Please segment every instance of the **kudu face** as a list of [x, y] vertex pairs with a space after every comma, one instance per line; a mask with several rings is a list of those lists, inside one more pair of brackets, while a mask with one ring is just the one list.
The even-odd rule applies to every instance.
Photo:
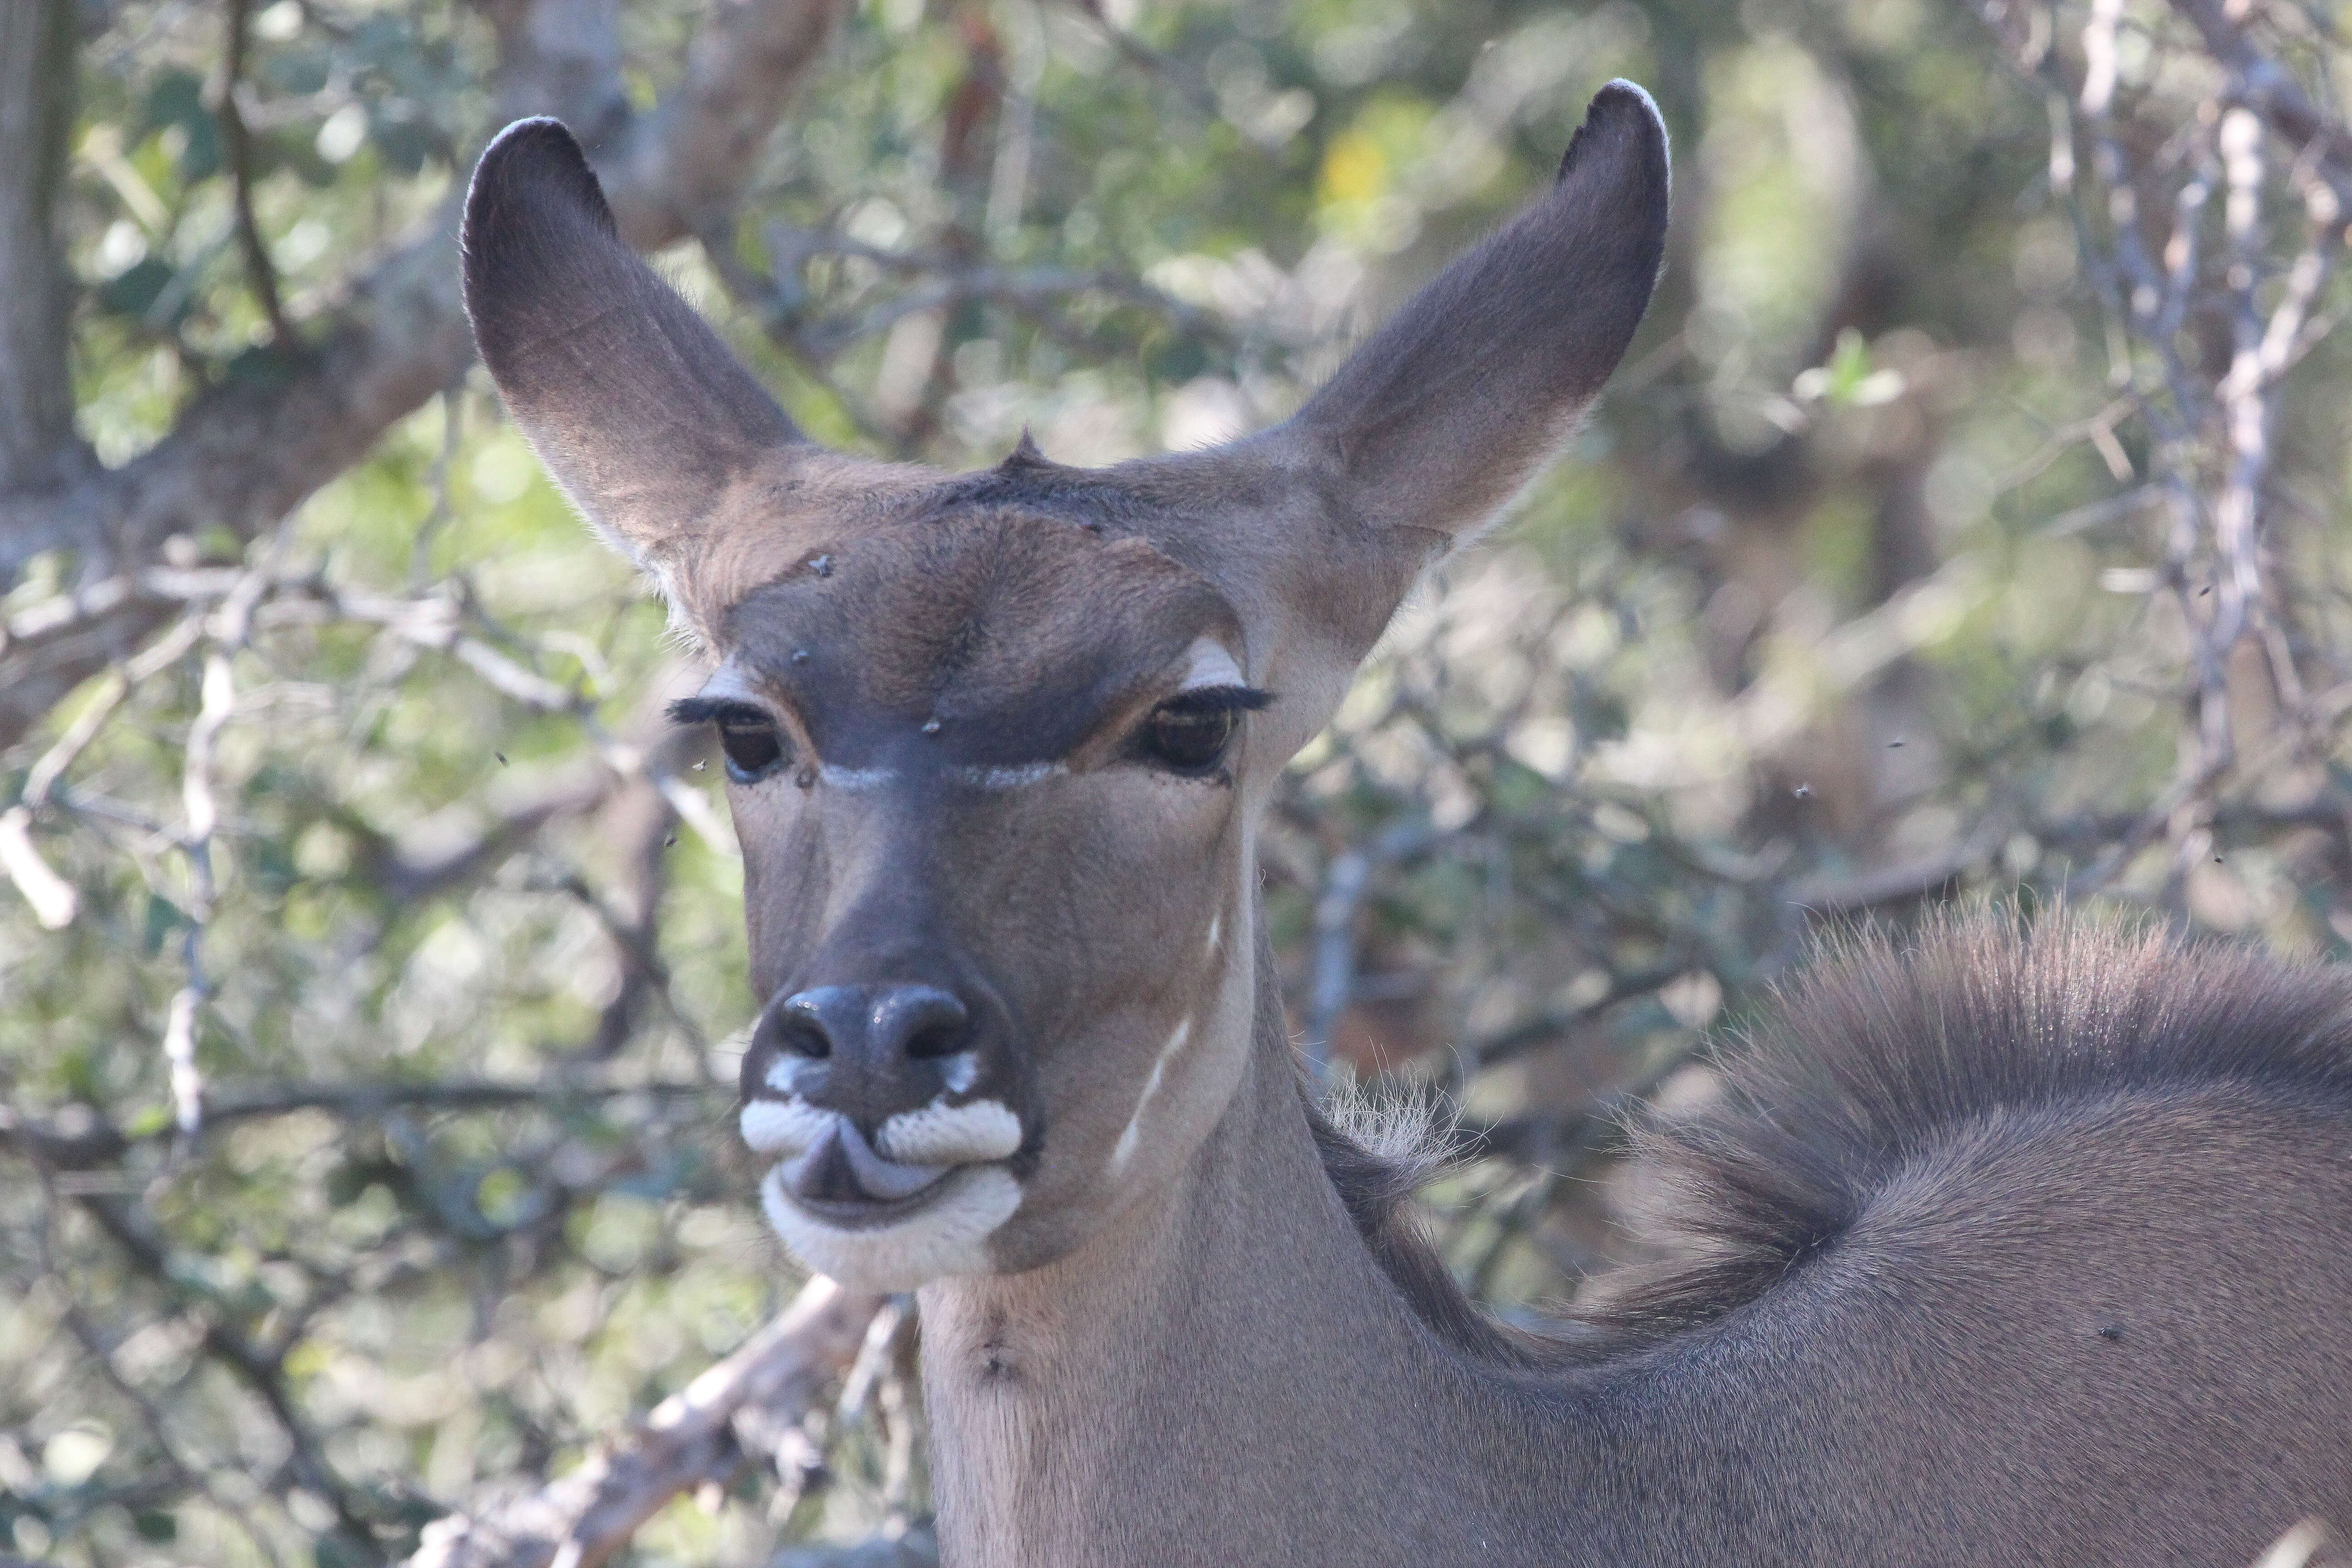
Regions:
[[654, 574], [715, 671], [678, 716], [719, 727], [744, 858], [753, 980], [764, 1005], [744, 1062], [744, 1137], [779, 1162], [762, 1188], [770, 1218], [806, 1265], [852, 1282], [902, 1289], [939, 1276], [1021, 1270], [1068, 1253], [1125, 1205], [1172, 1180], [1233, 1099], [1250, 1044], [1257, 984], [1253, 833], [1279, 768], [1328, 721], [1355, 668], [1423, 564], [1496, 512], [1549, 452], [1620, 358], [1646, 302], [1661, 258], [1668, 189], [1664, 132], [1645, 94], [1622, 82], [1598, 95], [1549, 193], [1425, 289], [1286, 426], [1220, 449], [1087, 471], [1050, 464], [1025, 443], [1000, 468], [958, 477], [847, 458], [811, 447], [690, 310], [619, 242], [593, 175], [571, 135], [552, 121], [520, 121], [485, 152], [467, 200], [466, 295], [483, 357], [534, 447], [600, 531]]

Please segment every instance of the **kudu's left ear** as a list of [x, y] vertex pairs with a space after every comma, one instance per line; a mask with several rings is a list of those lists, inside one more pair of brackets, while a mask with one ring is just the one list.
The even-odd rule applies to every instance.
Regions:
[[1449, 266], [1360, 348], [1276, 436], [1339, 474], [1342, 501], [1362, 526], [1433, 531], [1439, 546], [1474, 531], [1512, 497], [1562, 439], [1623, 355], [1647, 305], [1662, 263], [1669, 210], [1669, 138], [1655, 105], [1641, 88], [1620, 79], [1597, 93], [1549, 190], [1484, 243]]
[[465, 296], [478, 350], [516, 419], [542, 459], [579, 506], [622, 549], [650, 567], [665, 569], [688, 550], [727, 483], [761, 457], [801, 439], [788, 417], [694, 311], [622, 241], [596, 176], [572, 135], [554, 119], [530, 119], [508, 126], [482, 154], [468, 191], [463, 232]]

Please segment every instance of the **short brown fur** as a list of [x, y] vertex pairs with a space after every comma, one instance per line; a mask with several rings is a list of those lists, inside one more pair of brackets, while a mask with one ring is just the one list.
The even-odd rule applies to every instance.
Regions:
[[[1944, 921], [1911, 942], [1865, 937], [1835, 953], [1728, 1062], [1726, 1103], [1641, 1133], [1682, 1245], [1670, 1264], [1612, 1281], [1554, 1336], [1506, 1331], [1463, 1298], [1413, 1226], [1415, 1166], [1355, 1142], [1304, 1094], [1257, 899], [1255, 835], [1284, 763], [1318, 730], [1424, 562], [1482, 528], [1545, 458], [1627, 348], [1664, 252], [1668, 163], [1664, 125], [1639, 89], [1615, 83], [1597, 97], [1549, 191], [1418, 296], [1287, 424], [1220, 449], [1079, 471], [1034, 451], [961, 477], [845, 458], [810, 447], [705, 327], [617, 241], [584, 156], [551, 121], [513, 126], [486, 153], [467, 205], [467, 292], [484, 356], [523, 428], [587, 514], [661, 579], [683, 628], [719, 667], [699, 702], [727, 740], [761, 1019], [745, 1057], [745, 1131], [781, 1154], [763, 1188], [771, 1217], [805, 1259], [870, 1283], [919, 1287], [942, 1548], [955, 1568], [1412, 1564], [2223, 1564], [2243, 1563], [2305, 1512], [2351, 1519], [2352, 1005], [2342, 976], [2062, 920]], [[905, 1125], [931, 1126], [930, 1155], [891, 1152]]]

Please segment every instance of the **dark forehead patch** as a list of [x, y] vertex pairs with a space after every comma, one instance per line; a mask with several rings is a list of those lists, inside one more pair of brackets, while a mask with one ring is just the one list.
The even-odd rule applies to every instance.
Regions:
[[1230, 605], [1204, 580], [1139, 538], [1108, 538], [1071, 521], [1014, 506], [962, 506], [862, 531], [815, 550], [780, 579], [747, 595], [727, 616], [727, 643], [790, 692], [821, 754], [839, 765], [866, 765], [937, 720], [928, 742], [943, 760], [1001, 765], [1057, 759], [1079, 742], [1108, 708], [1169, 668], [1198, 637], [1213, 636], [1240, 652], [1239, 626]]

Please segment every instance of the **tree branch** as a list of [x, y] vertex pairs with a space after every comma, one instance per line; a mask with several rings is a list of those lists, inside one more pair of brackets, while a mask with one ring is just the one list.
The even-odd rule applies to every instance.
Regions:
[[772, 1461], [781, 1455], [773, 1445], [819, 1410], [825, 1392], [849, 1372], [884, 1301], [879, 1296], [849, 1291], [822, 1278], [811, 1281], [789, 1309], [730, 1355], [658, 1405], [627, 1440], [536, 1491], [431, 1524], [408, 1568], [598, 1568], [625, 1546], [636, 1529], [676, 1497], [709, 1482], [726, 1483], [754, 1456]]
[[[0, 496], [0, 584], [11, 580], [33, 553], [65, 543], [110, 548], [136, 558], [166, 536], [220, 526], [239, 539], [254, 538], [368, 452], [383, 433], [461, 374], [472, 353], [460, 299], [455, 242], [462, 190], [354, 286], [331, 321], [277, 378], [232, 380], [200, 398], [169, 436], [133, 461], [47, 496]], [[692, 232], [685, 214], [736, 200], [753, 172], [754, 154], [780, 121], [788, 95], [814, 62], [843, 0], [723, 0], [693, 47], [686, 82], [659, 110], [604, 138], [597, 159], [624, 235], [643, 249], [666, 245]], [[65, 693], [152, 634], [171, 611], [153, 603], [126, 603], [33, 663], [0, 652], [0, 749], [17, 742]], [[552, 112], [584, 122], [611, 118], [618, 89], [579, 71], [549, 71], [527, 51], [501, 60], [500, 113]], [[502, 9], [500, 33], [510, 50], [528, 50], [538, 6], [521, 3]], [[8, 5], [0, 28], [14, 30], [28, 6]]]
[[[571, 1106], [583, 1102], [634, 1099], [662, 1100], [726, 1100], [732, 1091], [725, 1085], [698, 1080], [604, 1081], [554, 1075], [524, 1082], [464, 1078], [409, 1081], [292, 1082], [216, 1089], [206, 1097], [202, 1131], [206, 1136], [234, 1123], [316, 1110], [355, 1120], [374, 1117], [400, 1109], [447, 1111]], [[0, 1102], [0, 1149], [21, 1152], [49, 1170], [79, 1172], [97, 1169], [120, 1160], [137, 1145], [173, 1135], [170, 1127], [131, 1135], [86, 1104], [68, 1105], [44, 1121]]]
[[251, 0], [228, 0], [224, 21], [226, 39], [214, 112], [219, 123], [228, 172], [232, 182], [236, 230], [248, 283], [270, 326], [272, 345], [290, 345], [294, 338], [283, 308], [276, 268], [259, 228], [253, 205], [251, 136], [236, 95], [245, 72]]
[[2231, 96], [2256, 112], [2299, 153], [2315, 153], [2323, 175], [2342, 195], [2352, 196], [2352, 132], [2314, 104], [2286, 68], [2257, 48], [2246, 35], [2239, 19], [2244, 9], [2223, 0], [2174, 0], [2175, 6], [2196, 28], [2210, 53], [2231, 74]]
[[[73, 432], [72, 388], [66, 358], [69, 283], [53, 234], [53, 208], [60, 187], [74, 101], [72, 0], [15, 0], [0, 8], [0, 492], [49, 488], [72, 477], [81, 467]], [[8, 551], [11, 517], [0, 503], [0, 553]]]

